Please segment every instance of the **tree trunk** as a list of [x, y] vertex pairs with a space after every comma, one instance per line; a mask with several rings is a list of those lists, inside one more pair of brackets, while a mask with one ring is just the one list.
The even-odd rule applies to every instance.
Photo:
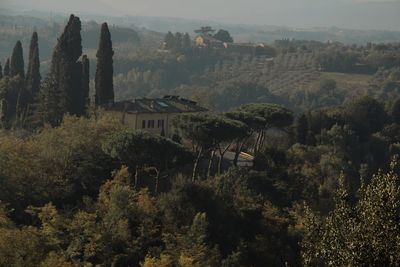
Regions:
[[263, 138], [264, 134], [263, 130], [260, 134], [260, 137], [258, 145], [257, 152], [261, 151], [261, 148], [263, 144]]
[[240, 143], [238, 140], [236, 144], [234, 159], [233, 160], [233, 165], [236, 166], [237, 166], [238, 159], [241, 152], [241, 149], [243, 145], [243, 143]]
[[211, 174], [211, 170], [213, 159], [215, 154], [215, 150], [214, 148], [211, 152], [210, 158], [208, 166], [207, 175], [207, 179]]
[[265, 131], [261, 131], [260, 135], [259, 133], [259, 138], [257, 146], [257, 150], [256, 150], [257, 152], [261, 150], [262, 150], [263, 144], [264, 146], [265, 136]]
[[258, 133], [257, 136], [256, 141], [254, 145], [254, 149], [252, 150], [254, 150], [254, 154], [256, 154], [258, 150], [259, 144], [261, 137], [262, 132]]
[[235, 154], [233, 161], [233, 165], [236, 166], [237, 166], [238, 159], [240, 155], [241, 151], [242, 153], [243, 148], [252, 134], [242, 140], [242, 142], [238, 141], [237, 140]]
[[135, 179], [134, 184], [134, 189], [136, 190], [137, 189], [138, 179], [138, 167], [136, 164], [135, 169], [135, 177], [134, 181]]
[[225, 147], [223, 151], [222, 151], [220, 147], [217, 148], [219, 148], [220, 156], [219, 154], [218, 167], [218, 174], [221, 174], [222, 165], [222, 161], [225, 154], [232, 144], [231, 142], [230, 144]]
[[155, 172], [156, 172], [155, 187], [154, 192], [155, 190], [155, 195], [159, 194], [158, 193], [159, 177], [159, 172], [157, 168], [154, 168]]
[[203, 149], [202, 146], [198, 152], [198, 154], [194, 163], [192, 175], [192, 181], [196, 180], [195, 179], [197, 169], [198, 163], [200, 159]]

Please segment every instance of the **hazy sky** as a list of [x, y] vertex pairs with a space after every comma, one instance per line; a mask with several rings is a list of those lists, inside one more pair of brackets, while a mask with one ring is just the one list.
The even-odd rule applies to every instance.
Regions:
[[379, 29], [400, 30], [400, 0], [0, 0], [0, 7], [18, 7], [27, 10], [31, 9], [80, 14], [86, 13], [110, 15], [130, 15], [176, 17], [202, 19], [233, 23], [280, 25], [299, 27], [322, 26], [335, 26], [349, 28]]

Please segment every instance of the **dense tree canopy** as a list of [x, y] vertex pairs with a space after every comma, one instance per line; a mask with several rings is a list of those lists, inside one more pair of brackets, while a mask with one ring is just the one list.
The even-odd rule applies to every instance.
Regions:
[[264, 146], [264, 142], [266, 137], [266, 131], [273, 129], [284, 130], [292, 124], [293, 120], [293, 112], [283, 106], [274, 104], [264, 103], [251, 103], [249, 104], [245, 104], [239, 107], [239, 110], [250, 113], [254, 116], [260, 117], [264, 119], [264, 124], [259, 128], [255, 131], [258, 133], [254, 146], [253, 151], [255, 154]]
[[232, 43], [233, 41], [233, 39], [228, 31], [221, 29], [213, 36], [213, 37], [223, 42]]
[[125, 131], [116, 133], [103, 143], [103, 151], [113, 158], [118, 159], [123, 164], [127, 165], [131, 171], [135, 173], [135, 187], [138, 187], [138, 171], [141, 169], [148, 169], [154, 168], [156, 175], [156, 180], [157, 184], [154, 190], [157, 192], [158, 179], [161, 171], [164, 171], [177, 166], [184, 164], [190, 156], [181, 145], [176, 143], [169, 139], [160, 136], [138, 131], [127, 130]]
[[354, 207], [348, 203], [348, 194], [342, 181], [335, 197], [335, 209], [324, 219], [312, 213], [308, 208], [306, 212], [306, 222], [304, 239], [302, 243], [303, 251], [303, 261], [305, 266], [326, 265], [342, 266], [347, 265], [374, 265], [397, 266], [400, 261], [398, 254], [400, 233], [398, 227], [400, 216], [399, 212], [400, 198], [398, 186], [398, 175], [392, 171], [386, 174], [381, 173], [373, 177], [370, 184], [360, 187], [360, 198]]
[[296, 141], [297, 142], [301, 144], [305, 144], [307, 143], [308, 131], [308, 124], [307, 117], [304, 115], [306, 114], [302, 114], [297, 120], [295, 127]]
[[383, 105], [374, 99], [368, 97], [364, 97], [347, 106], [347, 119], [350, 124], [358, 134], [362, 136], [377, 132], [377, 131], [381, 130], [387, 119], [387, 116], [384, 110]]
[[228, 117], [220, 115], [216, 115], [209, 113], [196, 113], [194, 114], [187, 114], [178, 116], [174, 121], [175, 127], [179, 130], [183, 137], [189, 141], [197, 155], [193, 170], [192, 179], [196, 177], [197, 166], [202, 155], [211, 149], [211, 156], [209, 168], [211, 167], [211, 161], [217, 149], [219, 153], [218, 173], [221, 170], [222, 158], [233, 142], [244, 137], [247, 132], [247, 128], [245, 124], [239, 121], [230, 119]]

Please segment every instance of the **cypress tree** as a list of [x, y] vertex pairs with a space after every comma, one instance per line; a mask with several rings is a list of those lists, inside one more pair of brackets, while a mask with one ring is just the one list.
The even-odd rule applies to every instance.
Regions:
[[17, 42], [13, 50], [12, 57], [11, 55], [10, 70], [10, 76], [16, 76], [18, 75], [22, 77], [23, 78], [25, 77], [24, 70], [24, 65], [23, 52], [22, 45], [20, 41], [17, 41]]
[[95, 77], [95, 103], [96, 107], [108, 105], [114, 101], [113, 78], [113, 59], [112, 59], [114, 52], [112, 46], [111, 36], [109, 30], [107, 23], [103, 23], [101, 28], [101, 32], [99, 46], [96, 56], [97, 58], [97, 65]]
[[3, 72], [2, 67], [0, 62], [0, 81], [3, 77]]
[[[58, 106], [57, 114], [54, 114], [55, 120], [51, 119], [52, 124], [59, 122], [59, 114], [63, 114], [68, 112], [72, 114], [79, 115], [80, 102], [82, 97], [81, 86], [81, 66], [78, 60], [82, 53], [82, 41], [80, 32], [81, 30], [81, 23], [79, 17], [71, 15], [68, 22], [63, 31], [54, 50], [51, 63], [50, 76], [51, 74], [51, 82], [47, 82], [46, 86], [41, 88], [48, 90], [53, 87], [54, 92], [48, 92], [45, 94], [49, 97], [56, 97], [62, 95], [64, 99], [47, 100], [53, 103], [59, 102], [52, 106]], [[46, 113], [45, 122], [52, 116]], [[55, 110], [53, 109], [45, 109], [51, 113]]]
[[83, 55], [82, 60], [82, 90], [83, 96], [82, 111], [82, 115], [85, 114], [90, 103], [89, 96], [90, 73], [90, 65], [88, 57], [85, 55]]
[[185, 33], [183, 37], [183, 49], [187, 51], [191, 48], [191, 42], [190, 35], [187, 33]]
[[72, 75], [72, 81], [71, 81], [73, 85], [70, 89], [72, 90], [68, 91], [67, 92], [67, 105], [68, 109], [67, 111], [71, 114], [79, 116], [81, 116], [83, 111], [82, 107], [84, 102], [82, 88], [82, 63], [83, 62], [79, 61], [73, 64]]
[[175, 45], [174, 49], [177, 51], [181, 51], [182, 49], [183, 41], [183, 37], [181, 33], [179, 32], [178, 31], [175, 35]]
[[65, 112], [68, 112], [74, 115], [80, 115], [80, 104], [82, 100], [81, 83], [81, 66], [78, 60], [82, 54], [81, 22], [79, 18], [71, 15], [68, 23], [61, 37], [56, 50], [59, 50], [59, 62], [56, 63], [60, 66], [60, 71], [58, 74], [58, 85], [63, 93], [66, 97], [65, 106]]
[[7, 103], [7, 121], [11, 122], [18, 123], [18, 121], [22, 119], [25, 114], [26, 106], [26, 99], [25, 82], [23, 78], [19, 75], [13, 77], [7, 77], [6, 79], [2, 79], [0, 91], [1, 93], [0, 99], [4, 98]]
[[10, 72], [10, 61], [8, 57], [7, 60], [5, 64], [3, 74], [4, 72], [4, 76], [9, 76]]
[[165, 49], [170, 50], [174, 48], [175, 44], [175, 38], [173, 34], [169, 31], [166, 35], [164, 39], [164, 45]]
[[26, 78], [27, 89], [32, 98], [38, 93], [40, 86], [41, 77], [40, 72], [39, 48], [38, 45], [38, 36], [36, 32], [35, 31], [32, 35], [30, 46], [29, 55], [29, 60]]
[[50, 73], [43, 82], [40, 87], [39, 93], [37, 97], [39, 101], [38, 101], [34, 115], [31, 121], [32, 126], [36, 126], [41, 125], [45, 123], [49, 123], [53, 126], [59, 125], [62, 121], [64, 113], [65, 102], [66, 100], [65, 92], [61, 91], [56, 78]]
[[0, 125], [2, 128], [6, 128], [7, 120], [7, 102], [5, 98], [2, 98], [0, 101]]
[[9, 113], [14, 119], [15, 126], [22, 126], [22, 122], [24, 121], [29, 100], [29, 97], [25, 87], [25, 74], [24, 67], [23, 50], [21, 42], [17, 41], [12, 54], [10, 62], [10, 67], [9, 72], [11, 77], [16, 77], [15, 84], [11, 87], [10, 92], [10, 96], [6, 99], [9, 104], [9, 109], [11, 110]]

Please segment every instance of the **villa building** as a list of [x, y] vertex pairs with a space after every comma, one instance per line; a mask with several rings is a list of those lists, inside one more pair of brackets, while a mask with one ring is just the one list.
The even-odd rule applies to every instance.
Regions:
[[148, 132], [165, 136], [170, 136], [174, 133], [173, 128], [172, 121], [175, 116], [184, 113], [204, 112], [209, 111], [205, 108], [198, 106], [196, 102], [176, 96], [165, 96], [162, 98], [158, 98], [152, 99], [144, 98], [117, 102], [107, 109], [107, 113], [111, 114], [119, 119], [124, 123], [135, 129], [147, 131]]

